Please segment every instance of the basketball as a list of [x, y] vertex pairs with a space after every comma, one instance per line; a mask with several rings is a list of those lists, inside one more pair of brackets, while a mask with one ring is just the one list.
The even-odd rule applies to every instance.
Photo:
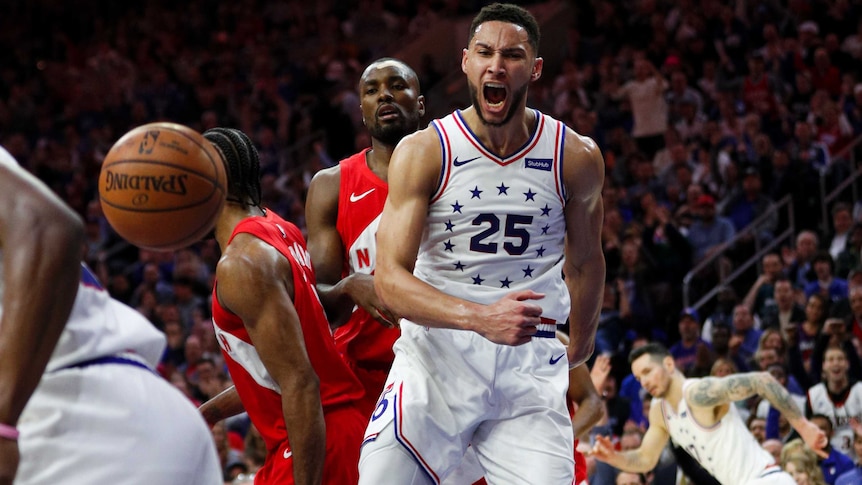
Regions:
[[121, 137], [108, 152], [101, 168], [98, 187], [103, 213], [110, 224], [120, 236], [138, 247], [162, 251], [170, 251], [188, 246], [200, 240], [213, 228], [216, 218], [225, 202], [227, 190], [227, 177], [224, 163], [216, 148], [199, 133], [183, 125], [165, 122], [157, 122], [136, 127]]

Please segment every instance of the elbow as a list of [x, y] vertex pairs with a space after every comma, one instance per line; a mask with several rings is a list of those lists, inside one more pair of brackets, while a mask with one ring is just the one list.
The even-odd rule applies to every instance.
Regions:
[[305, 372], [295, 372], [286, 379], [279, 383], [282, 396], [302, 400], [313, 396], [319, 400], [320, 392], [320, 381], [318, 376], [310, 366]]
[[375, 268], [373, 281], [375, 293], [385, 306], [392, 308], [393, 302], [397, 299], [394, 293], [399, 286], [395, 281], [397, 274], [394, 267], [391, 265], [379, 261]]

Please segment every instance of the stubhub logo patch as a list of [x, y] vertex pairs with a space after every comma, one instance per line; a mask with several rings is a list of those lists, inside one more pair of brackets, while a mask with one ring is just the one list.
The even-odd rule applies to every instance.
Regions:
[[528, 168], [546, 171], [552, 171], [552, 159], [545, 159], [525, 158], [526, 168]]

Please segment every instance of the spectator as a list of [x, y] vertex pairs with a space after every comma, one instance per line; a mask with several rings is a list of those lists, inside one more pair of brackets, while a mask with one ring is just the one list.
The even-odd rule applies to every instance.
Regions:
[[803, 230], [797, 235], [794, 249], [789, 249], [785, 248], [783, 252], [783, 258], [787, 267], [787, 273], [796, 288], [803, 289], [809, 282], [816, 281], [816, 277], [813, 271], [812, 262], [817, 252], [819, 245], [819, 238], [815, 232], [810, 230]]
[[754, 243], [755, 238], [761, 248], [773, 240], [778, 223], [778, 214], [773, 210], [774, 202], [762, 193], [762, 182], [760, 172], [755, 166], [749, 165], [743, 170], [742, 190], [734, 195], [722, 205], [722, 215], [732, 222], [737, 233], [750, 228], [750, 224], [762, 216], [767, 217], [755, 227], [751, 227], [749, 233], [741, 237], [740, 242], [749, 245]]
[[729, 346], [731, 355], [746, 363], [747, 367], [751, 368], [754, 355], [758, 347], [761, 334], [760, 330], [754, 328], [754, 320], [750, 310], [746, 305], [741, 304], [734, 307], [733, 320], [733, 331], [729, 342]]
[[862, 461], [862, 429], [859, 428], [858, 423], [854, 423], [853, 447], [856, 458], [856, 466], [852, 469], [839, 476], [836, 480], [835, 485], [856, 485], [862, 482], [862, 466], [860, 466], [860, 461]]
[[[817, 461], [823, 474], [824, 480], [828, 485], [834, 485], [839, 476], [854, 468], [853, 460], [843, 453], [837, 450], [830, 444], [823, 450], [829, 453], [827, 457], [818, 457]], [[822, 430], [830, 440], [833, 436], [832, 420], [827, 416], [820, 414], [815, 414], [809, 418], [814, 423]]]
[[[699, 220], [695, 221], [689, 229], [687, 236], [693, 250], [693, 264], [697, 265], [705, 260], [721, 253], [735, 235], [735, 230], [731, 221], [724, 217], [716, 215], [715, 199], [709, 195], [701, 195], [697, 202]], [[731, 270], [732, 264], [726, 256], [719, 256], [714, 265], [705, 267], [703, 276], [713, 282], [725, 280]]]
[[828, 301], [818, 293], [808, 297], [805, 309], [805, 318], [802, 322], [798, 324], [788, 340], [791, 348], [795, 347], [799, 353], [806, 373], [811, 374], [812, 368], [812, 358], [818, 337], [828, 314]]
[[707, 375], [712, 364], [711, 359], [711, 347], [700, 337], [701, 327], [698, 312], [692, 308], [686, 308], [681, 313], [678, 325], [681, 339], [669, 349], [678, 369], [688, 377], [701, 377]]
[[[765, 303], [761, 319], [763, 328], [776, 328], [780, 330], [783, 338], [787, 341], [790, 336], [791, 328], [805, 319], [805, 311], [803, 307], [796, 302], [793, 287], [791, 281], [785, 276], [781, 276], [774, 281], [773, 288], [773, 294], [772, 301]], [[795, 328], [791, 331], [796, 332]]]
[[840, 255], [846, 249], [849, 238], [850, 231], [853, 225], [852, 210], [851, 205], [840, 202], [834, 205], [831, 211], [832, 221], [832, 234], [829, 243], [828, 253], [832, 256], [833, 261], [837, 261]]
[[816, 276], [816, 280], [809, 283], [804, 287], [805, 296], [808, 297], [816, 293], [823, 297], [832, 304], [848, 298], [848, 285], [846, 280], [834, 277], [834, 262], [831, 255], [825, 251], [821, 251], [816, 254], [811, 263], [813, 271]]
[[775, 305], [775, 282], [783, 276], [783, 263], [779, 255], [775, 253], [767, 253], [761, 259], [762, 272], [751, 287], [743, 300], [744, 304], [748, 305], [753, 313], [762, 317], [765, 313], [766, 306]]
[[823, 365], [824, 381], [811, 387], [808, 391], [808, 399], [806, 410], [807, 416], [824, 415], [830, 419], [834, 433], [830, 442], [832, 446], [840, 452], [855, 459], [855, 452], [852, 445], [853, 441], [853, 430], [850, 424], [850, 419], [862, 420], [862, 383], [857, 380], [851, 380], [849, 373], [849, 363], [844, 350], [839, 347], [831, 347], [826, 350]]
[[662, 94], [669, 86], [659, 70], [646, 58], [640, 57], [634, 61], [634, 78], [623, 85], [613, 95], [614, 99], [626, 99], [630, 104], [634, 120], [632, 135], [635, 139], [639, 149], [650, 161], [657, 151], [662, 148], [664, 130], [668, 125], [668, 106]]
[[835, 275], [840, 278], [848, 278], [851, 271], [862, 265], [862, 222], [858, 222], [853, 224], [847, 234], [844, 248], [835, 258]]

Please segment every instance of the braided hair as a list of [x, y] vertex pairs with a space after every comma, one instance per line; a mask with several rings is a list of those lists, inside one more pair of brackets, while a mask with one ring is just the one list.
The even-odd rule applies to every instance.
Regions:
[[221, 153], [225, 161], [228, 174], [228, 201], [239, 203], [246, 207], [249, 203], [253, 206], [259, 206], [261, 202], [260, 167], [259, 153], [251, 140], [242, 131], [230, 128], [215, 127], [203, 133], [204, 137], [215, 145]]

